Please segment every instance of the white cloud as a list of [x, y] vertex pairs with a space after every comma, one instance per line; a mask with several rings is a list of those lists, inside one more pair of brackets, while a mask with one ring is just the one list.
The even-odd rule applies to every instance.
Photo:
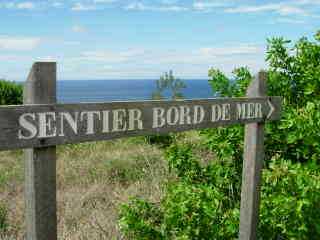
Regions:
[[33, 9], [35, 8], [34, 3], [30, 2], [23, 2], [16, 4], [16, 7], [19, 9]]
[[41, 40], [40, 38], [22, 37], [14, 37], [4, 36], [0, 36], [0, 49], [8, 50], [23, 51], [33, 50], [35, 48], [40, 44]]
[[300, 7], [287, 3], [276, 3], [272, 4], [256, 5], [234, 7], [225, 9], [225, 12], [230, 13], [248, 13], [269, 12], [276, 12], [281, 15], [290, 15], [294, 14], [299, 15], [308, 15], [307, 11], [306, 11]]
[[175, 4], [179, 1], [177, 0], [161, 0], [161, 3], [163, 4], [172, 5], [170, 4]]
[[87, 29], [84, 27], [79, 25], [75, 25], [72, 27], [72, 31], [78, 33], [82, 33], [87, 32]]
[[0, 8], [13, 9], [26, 10], [30, 10], [35, 9], [35, 4], [32, 2], [27, 1], [25, 2], [21, 2], [17, 3], [11, 2], [6, 2], [0, 3]]
[[73, 57], [71, 61], [74, 63], [97, 62], [97, 65], [104, 64], [104, 65], [117, 64], [125, 64], [127, 69], [127, 67], [141, 65], [148, 66], [154, 69], [161, 67], [161, 68], [172, 67], [174, 68], [179, 67], [191, 68], [195, 65], [208, 67], [209, 64], [221, 64], [226, 63], [230, 64], [232, 62], [233, 65], [230, 69], [234, 67], [236, 63], [245, 64], [246, 60], [249, 59], [260, 56], [263, 62], [263, 56], [264, 48], [258, 45], [250, 44], [234, 44], [234, 45], [219, 47], [205, 47], [188, 51], [165, 50], [161, 51], [144, 49], [129, 49], [125, 51], [114, 51], [110, 50], [94, 51], [89, 51], [83, 52], [77, 57]]
[[126, 62], [132, 59], [132, 60], [136, 59], [140, 56], [141, 57], [145, 52], [145, 50], [137, 49], [127, 49], [129, 50], [119, 52], [102, 50], [103, 51], [88, 51], [82, 52], [80, 57], [78, 58], [74, 58], [78, 61], [91, 61], [104, 62], [121, 63]]
[[280, 15], [293, 15], [291, 14], [302, 15], [307, 16], [308, 14], [304, 9], [292, 6], [284, 6], [280, 7], [280, 8], [276, 10]]
[[182, 6], [166, 4], [164, 5], [145, 5], [144, 3], [140, 2], [134, 2], [129, 4], [124, 8], [127, 10], [146, 11], [176, 11], [174, 12], [185, 11], [189, 9], [187, 8]]
[[75, 3], [71, 9], [71, 10], [76, 11], [86, 11], [95, 10], [97, 9], [96, 6], [92, 5], [85, 5], [79, 2], [77, 3]]
[[299, 5], [320, 5], [320, 0], [296, 0], [292, 1], [292, 4]]
[[117, 2], [117, 0], [93, 0], [94, 3], [112, 3]]
[[199, 50], [200, 54], [204, 55], [205, 56], [217, 56], [215, 57], [221, 56], [238, 55], [255, 54], [263, 52], [263, 50], [260, 46], [248, 44], [244, 45], [235, 46], [225, 47], [210, 47], [202, 48]]
[[57, 58], [53, 56], [46, 56], [44, 57], [40, 57], [36, 58], [35, 62], [36, 61], [43, 62], [57, 62]]
[[51, 5], [56, 8], [59, 8], [63, 6], [63, 3], [61, 2], [52, 2]]
[[2, 2], [4, 3], [0, 3], [0, 7], [2, 8], [13, 9], [15, 6], [15, 4], [11, 2]]
[[231, 8], [226, 9], [225, 12], [232, 13], [247, 13], [256, 12], [269, 11], [274, 10], [278, 8], [278, 5], [274, 4], [269, 5], [253, 6], [242, 6]]
[[219, 8], [228, 6], [231, 4], [227, 1], [196, 1], [193, 3], [193, 7], [195, 10], [204, 11], [208, 11], [213, 9], [214, 8]]
[[146, 7], [143, 3], [139, 2], [134, 2], [136, 3], [131, 3], [126, 6], [125, 9], [130, 10], [139, 10], [143, 11], [141, 10], [146, 10]]
[[104, 68], [102, 69], [107, 70], [111, 70], [115, 68], [111, 65], [106, 65], [102, 67]]
[[[157, 62], [164, 65], [169, 64], [184, 65], [182, 64], [191, 65], [207, 65], [211, 63], [219, 64], [229, 60], [234, 59], [233, 63], [240, 60], [237, 58], [245, 58], [262, 55], [264, 50], [261, 46], [250, 44], [236, 44], [234, 45], [219, 47], [205, 47], [197, 49], [192, 50], [187, 52], [177, 52], [171, 51], [158, 53], [158, 54], [153, 53], [153, 56], [148, 59], [141, 60], [139, 61], [144, 61], [144, 64], [151, 64]], [[243, 63], [242, 59], [240, 62]]]
[[284, 18], [279, 18], [274, 21], [273, 23], [281, 23], [296, 24], [302, 24], [306, 23], [306, 21], [299, 19], [286, 18], [282, 17]]
[[[41, 57], [37, 54], [31, 52], [23, 55], [20, 52], [18, 57], [14, 56], [7, 56], [3, 57], [6, 53], [0, 55], [0, 60], [11, 61], [12, 64], [17, 61], [26, 63], [38, 60], [45, 61], [57, 61], [59, 65], [59, 73], [60, 79], [86, 79], [125, 78], [157, 78], [161, 73], [170, 69], [174, 69], [175, 73], [182, 77], [194, 78], [207, 76], [208, 69], [211, 67], [217, 68], [229, 74], [235, 67], [244, 66], [248, 66], [252, 71], [256, 71], [266, 66], [263, 54], [263, 47], [254, 44], [234, 43], [229, 43], [228, 45], [222, 46], [211, 46], [199, 48], [181, 50], [167, 49], [158, 50], [152, 49], [145, 49], [135, 48], [119, 50], [105, 49], [80, 52], [80, 54], [71, 55], [63, 53], [60, 55], [44, 55]], [[26, 76], [12, 75], [20, 71], [8, 72], [3, 71], [4, 75], [11, 79], [21, 79]], [[25, 64], [27, 73], [29, 65]]]

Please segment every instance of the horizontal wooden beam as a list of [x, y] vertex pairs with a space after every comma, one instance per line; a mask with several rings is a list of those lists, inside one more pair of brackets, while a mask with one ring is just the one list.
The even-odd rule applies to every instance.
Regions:
[[190, 100], [164, 101], [145, 101], [123, 102], [95, 103], [31, 105], [7, 106], [0, 106], [0, 150], [23, 148], [51, 146], [63, 144], [91, 141], [106, 140], [124, 137], [152, 134], [162, 134], [170, 132], [177, 132], [196, 129], [210, 128], [235, 124], [243, 124], [276, 120], [280, 119], [281, 109], [281, 97], [258, 97], [256, 98], [225, 98]]

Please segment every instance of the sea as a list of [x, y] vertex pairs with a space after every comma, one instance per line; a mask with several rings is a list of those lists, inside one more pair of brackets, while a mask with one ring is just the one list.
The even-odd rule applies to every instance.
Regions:
[[[143, 80], [131, 79], [129, 80], [63, 80], [57, 81], [57, 101], [60, 103], [94, 102], [124, 101], [133, 100], [150, 100], [152, 95], [156, 88], [156, 80]], [[190, 79], [182, 81], [187, 85], [182, 91], [184, 99], [194, 99], [214, 97], [212, 90], [206, 79]], [[164, 94], [166, 98], [170, 98], [170, 92], [166, 91]]]

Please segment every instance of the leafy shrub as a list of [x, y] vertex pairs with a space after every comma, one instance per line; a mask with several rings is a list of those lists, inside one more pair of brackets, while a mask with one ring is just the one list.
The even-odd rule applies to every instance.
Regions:
[[272, 161], [270, 165], [270, 169], [263, 172], [262, 198], [260, 210], [260, 227], [259, 225], [261, 239], [285, 239], [314, 240], [320, 238], [320, 210], [319, 206], [320, 200], [320, 169], [318, 165], [311, 163], [303, 165], [299, 163], [293, 164], [291, 161], [279, 160], [277, 161]]
[[[165, 195], [160, 204], [156, 205], [140, 199], [136, 199], [128, 204], [123, 205], [120, 212], [120, 219], [119, 223], [122, 231], [129, 239], [208, 239], [208, 236], [212, 236], [212, 239], [226, 239], [235, 238], [237, 233], [238, 205], [238, 201], [233, 201], [240, 198], [239, 186], [239, 182], [235, 181], [237, 173], [231, 165], [229, 171], [225, 171], [225, 165], [214, 164], [202, 167], [192, 153], [193, 145], [187, 145], [179, 146], [173, 145], [168, 150], [168, 160], [170, 169], [177, 174], [178, 179], [169, 181], [166, 185], [165, 191]], [[228, 227], [223, 228], [224, 224]]]
[[[260, 239], [320, 239], [320, 183], [319, 179], [320, 169], [318, 162], [320, 158], [320, 136], [318, 132], [320, 121], [320, 31], [313, 42], [303, 38], [292, 46], [288, 46], [291, 42], [280, 38], [271, 38], [268, 42], [267, 60], [270, 66], [268, 73], [268, 95], [279, 95], [283, 97], [283, 114], [282, 121], [266, 124], [266, 168], [263, 172], [261, 194], [260, 221], [258, 234]], [[169, 148], [167, 155], [169, 167], [176, 175], [176, 179], [168, 181], [165, 186], [165, 194], [159, 204], [153, 204], [143, 200], [137, 200], [124, 205], [120, 212], [120, 226], [123, 233], [130, 239], [172, 239], [176, 240], [219, 239], [236, 239], [238, 232], [242, 157], [243, 145], [243, 127], [235, 127], [210, 129], [201, 132], [204, 137], [204, 146], [215, 153], [217, 159], [206, 166], [201, 166], [191, 150], [195, 147], [191, 145], [174, 145]], [[209, 83], [217, 96], [244, 96], [247, 87], [253, 78], [248, 69], [243, 67], [234, 70], [234, 77], [231, 82], [220, 70], [212, 69], [208, 72], [211, 79]], [[133, 219], [138, 225], [133, 224]]]
[[[120, 213], [120, 227], [125, 236], [131, 239], [186, 239], [190, 240], [205, 239], [236, 239], [238, 232], [240, 196], [240, 183], [236, 165], [231, 162], [215, 161], [206, 166], [201, 166], [192, 153], [193, 146], [174, 146], [169, 147], [168, 156], [170, 169], [176, 173], [177, 179], [168, 181], [165, 186], [165, 194], [160, 203], [156, 204], [140, 199], [133, 199], [127, 204], [122, 205]], [[319, 206], [320, 194], [320, 167], [312, 163], [304, 165], [283, 160], [271, 160], [270, 168], [263, 171], [261, 204], [260, 211], [259, 239], [320, 239], [320, 210]]]
[[[270, 123], [266, 125], [266, 159], [276, 158], [289, 159], [296, 162], [317, 161], [320, 159], [320, 136], [317, 131], [320, 121], [320, 39], [316, 37], [316, 41], [312, 42], [305, 38], [301, 38], [297, 43], [292, 46], [289, 45], [291, 42], [282, 38], [273, 38], [268, 40], [267, 54], [266, 58], [270, 66], [268, 73], [268, 94], [282, 96], [283, 102], [282, 121]], [[207, 138], [207, 144], [216, 154], [221, 159], [227, 158], [232, 159], [238, 162], [242, 162], [243, 138], [243, 131], [241, 126], [236, 126], [231, 128], [213, 129], [202, 131], [203, 135]], [[211, 79], [209, 82], [213, 90], [217, 95], [224, 96], [244, 96], [246, 88], [253, 78], [248, 68], [239, 68], [234, 70], [234, 78], [231, 82], [221, 71], [214, 69], [209, 69], [209, 75]]]
[[169, 98], [174, 99], [179, 99], [183, 98], [182, 90], [186, 87], [185, 83], [181, 80], [173, 75], [173, 73], [171, 70], [168, 72], [166, 72], [162, 75], [160, 77], [156, 82], [156, 88], [154, 92], [152, 94], [152, 99], [155, 100], [160, 100], [165, 99], [165, 93], [169, 93]]
[[0, 105], [13, 105], [22, 104], [23, 99], [23, 90], [22, 85], [16, 83], [3, 80], [0, 80]]
[[[225, 128], [216, 128], [208, 129], [201, 131], [201, 134], [205, 136], [205, 143], [210, 150], [214, 152], [219, 159], [228, 159], [234, 161], [238, 166], [238, 170], [241, 174], [242, 157], [243, 147], [243, 137], [244, 131], [242, 126], [232, 126]], [[224, 97], [241, 97], [245, 95], [245, 92], [253, 77], [250, 73], [248, 68], [244, 67], [233, 70], [234, 77], [231, 82], [221, 71], [214, 69], [209, 69], [209, 77], [211, 77], [209, 83], [213, 91], [216, 95]]]
[[219, 70], [214, 68], [210, 69], [208, 74], [212, 79], [209, 80], [209, 83], [211, 86], [214, 94], [225, 97], [240, 97], [244, 95], [247, 88], [251, 81], [252, 77], [247, 67], [239, 67], [241, 68], [236, 68], [233, 72], [234, 78], [232, 81], [227, 77]]
[[160, 224], [163, 217], [161, 211], [153, 204], [143, 200], [139, 199], [131, 199], [128, 205], [122, 205], [120, 210], [121, 218], [119, 222], [120, 227], [123, 233], [130, 239], [148, 240], [152, 239], [156, 240], [160, 240], [164, 239], [164, 238], [161, 232], [161, 228]]
[[[165, 72], [156, 82], [156, 88], [154, 92], [152, 94], [152, 99], [155, 100], [162, 100], [166, 98], [165, 95], [167, 92], [169, 98], [173, 99], [182, 99], [183, 97], [182, 90], [187, 87], [186, 86], [184, 82], [178, 78], [174, 76], [172, 71], [170, 70], [169, 72]], [[164, 148], [169, 146], [173, 143], [175, 139], [175, 135], [173, 134], [163, 134], [159, 135], [150, 135], [145, 137], [145, 141], [150, 144], [156, 144]]]

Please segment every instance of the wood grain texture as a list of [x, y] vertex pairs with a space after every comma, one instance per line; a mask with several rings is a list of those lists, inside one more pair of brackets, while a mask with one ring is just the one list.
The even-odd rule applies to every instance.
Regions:
[[[25, 151], [25, 200], [26, 208], [25, 212], [26, 226], [26, 240], [57, 240], [56, 193], [56, 149], [55, 145], [50, 147], [46, 147], [27, 149]], [[37, 104], [42, 103], [52, 104], [56, 102], [56, 63], [35, 63], [32, 68], [28, 78], [25, 84], [24, 93], [24, 104]]]
[[[252, 123], [245, 125], [244, 154], [243, 164], [242, 185], [241, 198], [240, 217], [239, 240], [253, 240], [257, 239], [257, 231], [259, 216], [260, 190], [262, 168], [264, 157], [264, 122]], [[247, 97], [262, 97], [266, 95], [267, 90], [266, 83], [267, 77], [265, 72], [259, 72], [256, 78], [249, 87], [247, 91]]]
[[[235, 124], [240, 124], [278, 120], [281, 113], [281, 97], [251, 97], [249, 98], [225, 98], [194, 100], [160, 101], [122, 102], [98, 103], [60, 104], [50, 104], [17, 106], [8, 106], [0, 107], [0, 150], [19, 148], [52, 146], [63, 144], [114, 139], [117, 138], [153, 134], [164, 134], [170, 132], [177, 132], [196, 129], [210, 128]], [[139, 109], [142, 113], [141, 118], [143, 125], [143, 129], [139, 129], [119, 131], [111, 131], [107, 133], [101, 132], [103, 120], [94, 120], [94, 134], [87, 135], [85, 132], [87, 122], [78, 120], [77, 125], [78, 132], [75, 134], [66, 123], [63, 128], [64, 136], [45, 137], [35, 137], [31, 139], [18, 139], [18, 133], [21, 128], [19, 124], [19, 117], [25, 113], [41, 113], [50, 112], [57, 115], [55, 120], [57, 131], [61, 131], [60, 113], [65, 112], [69, 113], [73, 116], [76, 112], [95, 111], [112, 111], [118, 109], [124, 109], [126, 112], [131, 109]], [[153, 112], [154, 108], [162, 108], [166, 111], [173, 107], [179, 108], [186, 107], [191, 109], [190, 116], [192, 120], [194, 116], [192, 109], [196, 106], [201, 106], [205, 113], [202, 123], [165, 124], [163, 127], [152, 127], [153, 117]], [[262, 108], [262, 117], [246, 119], [238, 119], [237, 114], [237, 104], [242, 104], [245, 103], [260, 103]], [[212, 105], [230, 104], [230, 119], [226, 120], [212, 121]], [[270, 102], [275, 108], [274, 112], [268, 117], [270, 110], [270, 106]], [[107, 121], [112, 122], [111, 113]], [[48, 96], [47, 92], [44, 96]], [[30, 82], [26, 84], [29, 86]]]

